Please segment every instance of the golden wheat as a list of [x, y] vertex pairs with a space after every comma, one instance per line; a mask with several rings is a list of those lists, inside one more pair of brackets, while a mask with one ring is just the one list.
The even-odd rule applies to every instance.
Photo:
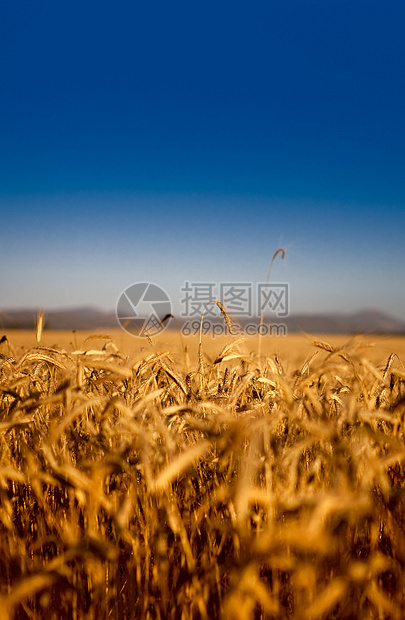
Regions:
[[380, 364], [370, 361], [357, 339], [338, 347], [316, 340], [302, 365], [286, 370], [289, 364], [274, 354], [263, 361], [240, 340], [229, 341], [211, 360], [204, 354], [201, 336], [195, 368], [183, 351], [165, 351], [146, 343], [146, 349], [124, 355], [109, 337], [96, 334], [87, 341], [105, 340], [101, 349], [72, 346], [70, 350], [41, 346], [16, 353], [6, 338], [0, 348], [0, 613], [4, 619], [47, 618], [162, 618], [241, 619], [402, 618], [405, 613], [405, 374], [400, 359], [392, 354]]

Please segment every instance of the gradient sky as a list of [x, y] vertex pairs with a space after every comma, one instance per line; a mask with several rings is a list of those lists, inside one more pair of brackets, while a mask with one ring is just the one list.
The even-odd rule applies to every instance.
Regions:
[[291, 0], [191, 2], [67, 2], [18, 0], [3, 4], [0, 10], [0, 209], [0, 309], [41, 306], [46, 309], [90, 305], [112, 310], [122, 290], [134, 282], [151, 281], [167, 289], [176, 312], [183, 281], [264, 281], [273, 252], [282, 245], [287, 259], [274, 265], [273, 280], [290, 283], [291, 312], [349, 311], [374, 307], [405, 318], [405, 36], [405, 5], [402, 1]]

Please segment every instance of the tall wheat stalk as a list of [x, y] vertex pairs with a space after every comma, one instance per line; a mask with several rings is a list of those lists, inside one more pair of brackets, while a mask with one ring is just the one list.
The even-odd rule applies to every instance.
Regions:
[[[266, 280], [266, 287], [269, 285], [271, 274], [273, 264], [278, 255], [280, 254], [283, 261], [285, 257], [285, 251], [283, 248], [279, 248], [273, 255], [269, 268]], [[258, 348], [258, 355], [259, 361], [261, 356], [262, 340], [262, 328], [264, 316], [265, 306], [264, 308], [264, 303], [261, 303], [260, 325], [259, 329]]]

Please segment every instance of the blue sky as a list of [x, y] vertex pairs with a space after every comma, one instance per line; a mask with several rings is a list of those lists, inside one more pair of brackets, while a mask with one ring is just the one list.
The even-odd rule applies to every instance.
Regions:
[[405, 40], [403, 34], [405, 6], [401, 1], [316, 1], [186, 2], [60, 2], [19, 0], [0, 8], [0, 209], [0, 308], [93, 305], [112, 310], [122, 289], [137, 281], [153, 281], [167, 290], [177, 311], [183, 281], [264, 281], [273, 251], [283, 245], [287, 259], [274, 265], [273, 280], [290, 283], [291, 312], [349, 311], [372, 307], [405, 316], [404, 268], [405, 264]]

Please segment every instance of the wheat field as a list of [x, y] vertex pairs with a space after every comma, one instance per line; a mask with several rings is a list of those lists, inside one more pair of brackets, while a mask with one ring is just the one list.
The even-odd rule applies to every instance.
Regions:
[[34, 332], [9, 332], [0, 345], [0, 618], [9, 619], [43, 618], [52, 619], [236, 619], [399, 619], [405, 616], [405, 366], [405, 340], [400, 338], [354, 338], [299, 335], [263, 340], [259, 357], [257, 339], [203, 339], [200, 352], [198, 338], [181, 338], [179, 333], [166, 331], [152, 343], [131, 338], [118, 331], [100, 334], [43, 332], [37, 344]]

